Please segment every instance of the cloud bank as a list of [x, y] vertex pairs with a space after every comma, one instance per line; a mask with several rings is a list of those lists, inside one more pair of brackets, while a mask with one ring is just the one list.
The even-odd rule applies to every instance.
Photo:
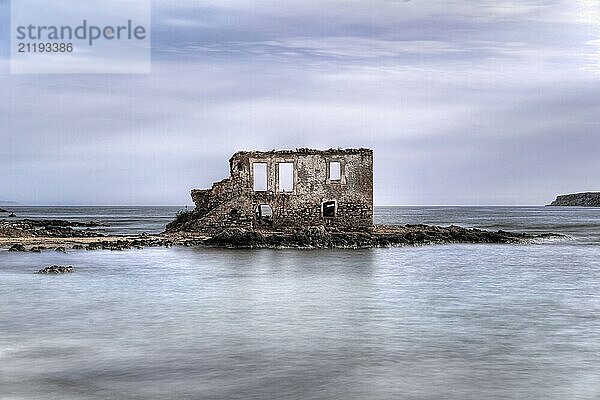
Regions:
[[[366, 146], [376, 150], [376, 204], [418, 205], [453, 204], [545, 204], [559, 193], [600, 189], [599, 125], [600, 105], [600, 4], [596, 1], [365, 1], [221, 1], [163, 0], [154, 2], [152, 35], [153, 65], [152, 75], [44, 75], [28, 76], [8, 75], [6, 48], [0, 52], [0, 169], [3, 173], [0, 199], [40, 204], [186, 204], [191, 187], [205, 187], [228, 174], [228, 157], [237, 150], [308, 147], [320, 148]], [[6, 11], [7, 1], [0, 0], [0, 14]], [[8, 34], [5, 24], [0, 35]]]

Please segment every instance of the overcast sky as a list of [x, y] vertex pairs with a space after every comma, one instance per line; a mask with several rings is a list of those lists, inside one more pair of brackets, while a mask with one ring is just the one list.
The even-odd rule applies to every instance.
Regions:
[[4, 17], [0, 22], [0, 200], [12, 200], [28, 204], [108, 204], [179, 205], [189, 203], [189, 189], [206, 187], [228, 175], [228, 158], [237, 150], [308, 147], [372, 147], [375, 152], [375, 202], [380, 205], [532, 205], [549, 203], [556, 194], [600, 189], [600, 1], [596, 0], [462, 0], [293, 0], [153, 1], [152, 75], [8, 75], [7, 0], [0, 0]]

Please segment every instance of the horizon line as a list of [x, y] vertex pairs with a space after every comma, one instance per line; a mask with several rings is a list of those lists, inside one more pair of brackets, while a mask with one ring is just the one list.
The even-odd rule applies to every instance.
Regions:
[[[195, 205], [191, 204], [185, 204], [181, 205], [173, 204], [28, 204], [18, 203], [16, 204], [0, 204], [0, 206], [12, 207], [185, 207], [190, 207], [195, 208]], [[546, 207], [546, 204], [400, 204], [375, 204], [374, 207]]]

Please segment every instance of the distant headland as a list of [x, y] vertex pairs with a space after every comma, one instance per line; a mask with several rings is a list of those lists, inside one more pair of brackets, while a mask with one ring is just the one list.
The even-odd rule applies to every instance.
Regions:
[[548, 206], [563, 206], [586, 207], [600, 207], [600, 192], [586, 192], [584, 193], [570, 194], [564, 195], [560, 195]]

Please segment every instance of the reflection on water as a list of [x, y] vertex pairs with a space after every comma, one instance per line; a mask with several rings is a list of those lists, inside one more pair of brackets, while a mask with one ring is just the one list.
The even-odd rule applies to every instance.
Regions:
[[[378, 399], [492, 399], [597, 399], [600, 395], [600, 266], [597, 247], [565, 243], [523, 246], [469, 245], [347, 251], [234, 251], [211, 249], [147, 249], [142, 251], [21, 254], [0, 253], [0, 399]], [[75, 264], [77, 272], [64, 276], [42, 276], [31, 274], [40, 264]]]

